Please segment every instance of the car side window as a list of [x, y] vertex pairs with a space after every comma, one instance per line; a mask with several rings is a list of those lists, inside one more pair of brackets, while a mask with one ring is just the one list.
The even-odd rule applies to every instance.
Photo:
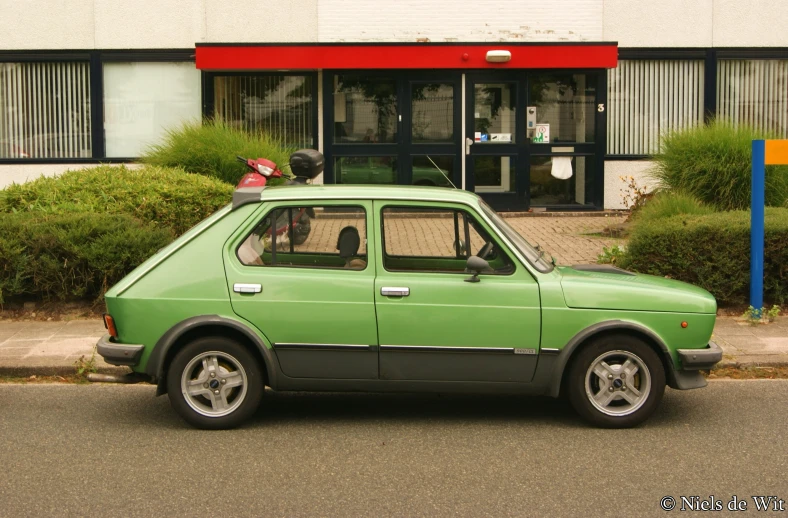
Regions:
[[392, 271], [420, 271], [454, 273], [465, 273], [467, 259], [474, 254], [488, 261], [494, 274], [511, 274], [514, 270], [514, 264], [480, 224], [468, 213], [462, 210], [442, 208], [412, 207], [387, 207], [382, 210], [383, 246], [383, 262], [386, 269]]
[[364, 270], [367, 265], [367, 250], [366, 213], [363, 208], [351, 206], [329, 206], [295, 207], [279, 207], [268, 212], [237, 249], [237, 256], [241, 263], [248, 266], [277, 267], [301, 267]]

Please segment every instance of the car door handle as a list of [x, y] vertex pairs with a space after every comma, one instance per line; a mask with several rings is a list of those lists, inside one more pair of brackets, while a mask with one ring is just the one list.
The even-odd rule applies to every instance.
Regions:
[[381, 295], [385, 296], [402, 297], [409, 296], [410, 291], [408, 287], [381, 287]]
[[238, 283], [234, 283], [233, 288], [234, 292], [239, 293], [262, 293], [262, 288], [261, 284]]

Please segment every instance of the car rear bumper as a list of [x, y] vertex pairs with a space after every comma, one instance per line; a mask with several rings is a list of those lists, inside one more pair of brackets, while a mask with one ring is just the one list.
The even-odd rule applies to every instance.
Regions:
[[123, 366], [134, 366], [139, 363], [139, 359], [144, 348], [144, 345], [124, 344], [119, 344], [112, 341], [112, 338], [108, 333], [101, 337], [97, 343], [97, 353], [102, 356], [106, 362], [112, 365]]
[[707, 348], [697, 349], [678, 349], [677, 352], [682, 365], [682, 370], [705, 370], [713, 368], [722, 358], [723, 351], [715, 342], [710, 341]]

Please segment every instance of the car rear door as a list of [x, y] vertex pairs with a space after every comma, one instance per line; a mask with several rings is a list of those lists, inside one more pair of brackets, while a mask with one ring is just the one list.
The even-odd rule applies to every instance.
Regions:
[[[235, 313], [257, 326], [271, 342], [282, 371], [286, 376], [296, 378], [373, 379], [378, 378], [377, 335], [374, 301], [374, 251], [366, 244], [366, 236], [371, 220], [371, 201], [322, 202], [311, 207], [308, 235], [303, 227], [295, 231], [288, 222], [303, 221], [303, 204], [283, 202], [265, 204], [225, 246], [225, 265], [232, 306]], [[351, 248], [356, 234], [358, 241], [357, 249], [344, 258], [338, 249], [339, 236], [344, 231], [343, 235], [350, 235]]]

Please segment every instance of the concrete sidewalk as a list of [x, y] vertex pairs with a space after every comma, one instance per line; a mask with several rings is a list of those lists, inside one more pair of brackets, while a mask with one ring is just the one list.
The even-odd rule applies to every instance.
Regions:
[[[101, 320], [45, 321], [0, 321], [0, 375], [22, 375], [73, 374], [75, 370], [74, 363], [83, 355], [87, 360], [92, 356], [95, 343], [105, 332]], [[723, 366], [752, 367], [788, 366], [788, 317], [782, 317], [772, 324], [752, 326], [734, 317], [718, 317], [713, 338], [724, 350]], [[105, 363], [100, 356], [96, 355], [96, 365], [100, 372], [128, 372], [128, 368], [111, 366]]]

